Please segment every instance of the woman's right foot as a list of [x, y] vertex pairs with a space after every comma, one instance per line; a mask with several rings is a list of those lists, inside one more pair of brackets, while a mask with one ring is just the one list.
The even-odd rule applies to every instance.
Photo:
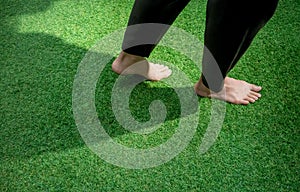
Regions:
[[250, 103], [253, 103], [258, 100], [261, 96], [260, 92], [262, 88], [259, 86], [254, 85], [246, 82], [247, 81], [237, 80], [232, 78], [226, 77], [224, 81], [224, 85], [223, 89], [219, 92], [214, 92], [209, 90], [203, 83], [201, 77], [200, 79], [196, 84], [194, 88], [196, 93], [201, 96], [206, 97], [214, 98], [235, 104], [241, 104], [246, 105]]
[[143, 57], [129, 54], [122, 51], [112, 64], [112, 70], [118, 74], [127, 75], [131, 74], [135, 74], [143, 76], [147, 79], [149, 80], [158, 81], [164, 78], [166, 78], [170, 76], [172, 72], [168, 67], [163, 65], [151, 63], [149, 62]]

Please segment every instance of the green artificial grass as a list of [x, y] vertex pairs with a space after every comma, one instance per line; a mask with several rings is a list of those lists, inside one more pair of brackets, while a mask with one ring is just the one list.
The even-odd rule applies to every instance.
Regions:
[[[0, 64], [1, 68], [0, 75], [0, 147], [0, 191], [227, 191], [300, 191], [299, 136], [300, 97], [298, 92], [300, 80], [299, 51], [300, 10], [299, 1], [289, 0], [281, 1], [273, 18], [257, 36], [250, 48], [233, 71], [230, 76], [258, 84], [263, 87], [261, 99], [254, 104], [243, 106], [227, 104], [225, 120], [218, 139], [209, 151], [203, 155], [199, 154], [198, 150], [210, 118], [211, 99], [199, 98], [199, 124], [195, 135], [187, 148], [172, 160], [160, 166], [146, 169], [127, 169], [110, 164], [101, 159], [86, 146], [75, 124], [72, 108], [72, 91], [74, 78], [79, 64], [86, 53], [98, 40], [116, 30], [126, 26], [133, 0], [91, 1], [36, 1], [7, 1], [1, 0], [0, 13]], [[140, 135], [124, 130], [116, 120], [111, 105], [111, 90], [118, 76], [111, 71], [107, 64], [97, 84], [96, 95], [96, 107], [98, 116], [106, 130], [114, 140], [126, 146], [136, 148], [147, 148], [156, 146], [168, 140], [175, 132], [180, 119], [180, 104], [174, 90], [161, 82], [143, 82], [134, 89], [130, 102], [131, 114], [142, 123], [150, 119], [148, 107], [153, 100], [160, 99], [165, 103], [167, 110], [166, 122], [156, 131], [148, 135]], [[205, 1], [192, 0], [173, 25], [181, 28], [203, 41], [205, 14]], [[173, 63], [195, 83], [199, 77], [199, 72], [196, 65], [183, 55], [166, 47], [158, 46], [150, 57]]]

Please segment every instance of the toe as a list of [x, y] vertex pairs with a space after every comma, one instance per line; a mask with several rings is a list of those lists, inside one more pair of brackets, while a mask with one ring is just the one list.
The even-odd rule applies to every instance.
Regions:
[[156, 67], [154, 68], [160, 69], [165, 68], [169, 68], [167, 66], [159, 64], [152, 64]]
[[261, 91], [262, 87], [255, 85], [252, 84], [251, 86], [251, 90], [257, 92]]
[[168, 69], [168, 71], [166, 73], [166, 77], [168, 77], [172, 74], [172, 70]]
[[163, 67], [165, 68], [160, 68], [159, 70], [160, 72], [171, 71], [168, 67]]
[[168, 77], [172, 74], [172, 71], [170, 69], [166, 69], [168, 70], [161, 71], [159, 77], [158, 77], [154, 80], [158, 81]]
[[249, 93], [245, 99], [251, 103], [253, 103], [259, 99], [258, 95], [256, 94]]
[[248, 97], [255, 100], [255, 101], [259, 99], [259, 97], [257, 97], [257, 96], [252, 94], [248, 94]]
[[247, 100], [242, 100], [238, 103], [236, 104], [240, 104], [247, 105], [251, 102]]
[[249, 98], [248, 97], [248, 101], [252, 103], [254, 103], [256, 100], [257, 99]]
[[247, 97], [243, 100], [246, 101], [249, 103], [247, 104], [251, 103], [254, 103], [256, 100], [255, 99], [250, 97]]
[[261, 96], [261, 94], [257, 92], [253, 91], [250, 91], [250, 95], [260, 98]]

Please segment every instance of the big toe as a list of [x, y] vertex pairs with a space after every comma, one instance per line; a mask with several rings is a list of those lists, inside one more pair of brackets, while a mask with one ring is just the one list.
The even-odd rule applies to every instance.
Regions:
[[172, 70], [168, 68], [166, 69], [161, 72], [161, 76], [159, 80], [161, 80], [161, 79], [169, 77], [172, 73]]
[[251, 86], [251, 90], [257, 92], [261, 91], [262, 89], [262, 87], [255, 85], [252, 84]]

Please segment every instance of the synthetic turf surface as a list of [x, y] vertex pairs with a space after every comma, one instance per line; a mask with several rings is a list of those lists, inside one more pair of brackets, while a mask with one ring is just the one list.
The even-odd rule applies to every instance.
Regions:
[[[90, 47], [103, 37], [120, 28], [125, 27], [133, 0], [67, 1], [12, 1], [1, 0], [0, 9], [0, 93], [0, 191], [299, 191], [300, 186], [299, 175], [300, 166], [299, 161], [300, 135], [299, 106], [300, 102], [299, 89], [300, 64], [299, 56], [300, 6], [299, 1], [291, 0], [281, 1], [273, 18], [257, 36], [249, 50], [230, 74], [230, 76], [261, 85], [263, 97], [257, 102], [248, 106], [226, 105], [226, 116], [221, 132], [215, 144], [205, 155], [199, 155], [198, 148], [209, 121], [211, 103], [209, 99], [199, 98], [200, 113], [199, 117], [200, 121], [196, 134], [186, 149], [169, 162], [158, 167], [142, 170], [133, 170], [122, 168], [106, 163], [89, 150], [82, 139], [75, 124], [72, 111], [72, 86], [78, 65]], [[110, 91], [117, 77], [107, 66], [97, 85], [96, 104], [98, 115], [113, 138], [119, 142], [132, 147], [145, 148], [158, 145], [172, 136], [178, 124], [180, 108], [176, 94], [162, 83], [154, 82], [146, 82], [136, 88], [131, 103], [132, 114], [140, 121], [149, 121], [148, 106], [156, 95], [165, 102], [168, 112], [165, 124], [154, 133], [143, 137], [124, 131], [114, 118], [110, 103]], [[205, 16], [205, 1], [193, 0], [173, 24], [203, 40]], [[152, 57], [173, 63], [189, 77], [193, 82], [197, 81], [199, 74], [195, 65], [177, 52], [163, 47], [158, 47], [154, 52]]]

